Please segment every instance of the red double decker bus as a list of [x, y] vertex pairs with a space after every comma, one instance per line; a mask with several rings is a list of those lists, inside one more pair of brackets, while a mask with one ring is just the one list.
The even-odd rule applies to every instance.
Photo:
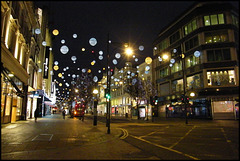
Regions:
[[84, 115], [85, 111], [85, 105], [81, 103], [76, 103], [74, 107], [72, 109], [71, 113], [71, 117], [79, 117]]

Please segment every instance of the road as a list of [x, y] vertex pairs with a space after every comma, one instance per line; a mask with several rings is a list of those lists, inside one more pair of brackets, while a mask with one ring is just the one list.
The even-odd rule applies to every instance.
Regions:
[[85, 160], [89, 159], [128, 160], [215, 160], [219, 159], [232, 160], [239, 159], [239, 120], [190, 120], [187, 126], [182, 119], [161, 120], [155, 121], [133, 120], [124, 118], [112, 117], [111, 122], [111, 133], [107, 135], [107, 129], [104, 117], [98, 117], [98, 122], [96, 126], [93, 125], [93, 115], [86, 116], [84, 122], [77, 119], [68, 117], [64, 120], [60, 114], [54, 114], [38, 119], [37, 124], [33, 120], [21, 121], [11, 124], [2, 125], [1, 132], [1, 159], [15, 160], [24, 159], [33, 160], [37, 159], [46, 160], [70, 160], [72, 159]]

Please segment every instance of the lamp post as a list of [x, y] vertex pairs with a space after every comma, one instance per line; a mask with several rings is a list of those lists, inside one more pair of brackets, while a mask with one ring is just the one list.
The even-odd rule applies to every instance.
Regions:
[[[110, 110], [111, 104], [110, 106], [111, 102], [111, 93], [110, 95], [111, 91], [110, 87], [111, 81], [111, 73], [109, 69], [110, 53], [109, 54], [110, 43], [112, 43], [109, 38], [109, 34], [108, 32], [107, 41], [107, 70], [106, 68], [107, 76], [107, 89], [109, 97], [110, 98], [106, 98], [107, 102], [107, 108], [106, 123], [107, 128], [108, 126], [107, 133], [110, 134], [110, 114], [111, 108]], [[126, 47], [128, 47], [128, 44], [125, 43], [124, 46], [126, 48], [128, 48], [127, 49], [126, 53], [131, 55], [132, 54], [132, 50], [129, 48]], [[118, 43], [115, 42], [113, 43], [120, 44], [122, 45], [122, 43]]]
[[94, 113], [93, 111], [94, 115], [94, 119], [93, 124], [95, 127], [97, 124], [97, 106], [98, 102], [97, 98], [98, 90], [96, 89], [93, 90], [94, 98]]
[[[109, 42], [110, 44], [109, 39], [109, 35], [108, 33], [107, 42], [107, 70], [106, 68], [107, 76], [107, 90], [109, 93], [110, 96], [110, 78], [109, 74], [110, 76], [109, 67], [109, 56], [110, 58], [109, 51]], [[107, 113], [106, 118], [107, 118], [106, 120], [108, 129], [107, 130], [107, 134], [110, 134], [110, 97], [109, 99], [107, 98], [106, 97], [107, 101]]]

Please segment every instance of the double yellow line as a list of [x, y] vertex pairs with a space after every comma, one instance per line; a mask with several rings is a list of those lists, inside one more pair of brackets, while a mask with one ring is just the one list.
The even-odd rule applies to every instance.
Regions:
[[124, 129], [120, 128], [118, 129], [121, 129], [123, 131], [123, 135], [119, 138], [122, 139], [126, 139], [124, 138], [128, 137], [128, 131]]

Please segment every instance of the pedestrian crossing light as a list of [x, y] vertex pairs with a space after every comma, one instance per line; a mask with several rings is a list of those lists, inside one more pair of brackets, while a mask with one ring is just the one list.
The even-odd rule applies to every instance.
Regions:
[[111, 98], [109, 89], [105, 89], [105, 98], [110, 99]]

